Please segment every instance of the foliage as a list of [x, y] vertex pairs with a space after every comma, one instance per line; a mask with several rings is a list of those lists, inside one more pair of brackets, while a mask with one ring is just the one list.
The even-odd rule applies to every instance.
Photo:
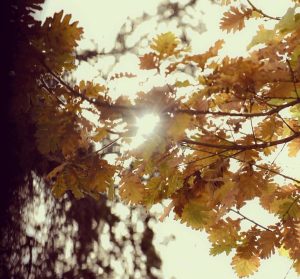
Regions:
[[[94, 195], [98, 199], [88, 198], [77, 200], [71, 195], [65, 195], [57, 204], [51, 193], [51, 189], [43, 182], [42, 175], [49, 173], [47, 178], [51, 181], [51, 176], [60, 175], [64, 165], [58, 166], [41, 157], [33, 144], [35, 140], [34, 127], [26, 110], [26, 93], [23, 100], [14, 94], [29, 90], [20, 86], [22, 80], [30, 79], [34, 69], [23, 72], [27, 65], [22, 65], [22, 60], [29, 51], [26, 41], [34, 33], [39, 30], [33, 28], [39, 22], [32, 16], [36, 9], [40, 10], [43, 1], [19, 1], [13, 0], [8, 2], [8, 29], [13, 32], [8, 32], [6, 57], [10, 58], [7, 64], [4, 58], [5, 74], [9, 74], [7, 82], [3, 84], [4, 99], [2, 103], [6, 110], [11, 110], [4, 118], [9, 126], [6, 132], [5, 123], [3, 132], [6, 136], [7, 142], [3, 158], [4, 162], [0, 200], [0, 278], [29, 278], [33, 277], [52, 278], [76, 278], [80, 276], [87, 278], [97, 278], [102, 271], [102, 278], [115, 278], [118, 271], [115, 266], [116, 261], [121, 266], [122, 278], [129, 278], [139, 276], [153, 278], [160, 278], [161, 261], [153, 244], [153, 232], [150, 224], [154, 221], [151, 215], [146, 216], [142, 208], [136, 208], [129, 210], [127, 216], [116, 214], [114, 210], [120, 203], [110, 203], [105, 196]], [[69, 46], [75, 41], [66, 39], [63, 35], [57, 38], [53, 37], [50, 29], [58, 27], [56, 22], [50, 18], [43, 24], [45, 31], [35, 34], [40, 42], [58, 40], [59, 44], [63, 44], [62, 48], [72, 48], [72, 53], [66, 52], [64, 58], [74, 57], [74, 46]], [[66, 142], [64, 150], [67, 154], [72, 148], [72, 141], [54, 136], [52, 138]], [[65, 26], [69, 31], [74, 31], [73, 35], [78, 35], [76, 24], [70, 24]], [[108, 172], [94, 177], [88, 177], [84, 179], [106, 179]], [[99, 140], [106, 135], [99, 131], [95, 136], [95, 140]], [[49, 122], [49, 127], [53, 128], [53, 135], [59, 125]], [[101, 243], [104, 235], [110, 247], [106, 247]], [[81, 90], [89, 86], [88, 82], [79, 84]], [[14, 108], [9, 106], [12, 98], [16, 98]], [[100, 161], [95, 157], [90, 163], [97, 165]], [[18, 106], [17, 99], [25, 102], [23, 107]], [[56, 148], [50, 144], [41, 148]], [[46, 77], [46, 81], [50, 83], [55, 81]], [[129, 250], [133, 251], [130, 257], [126, 254]], [[64, 21], [68, 21], [71, 17], [64, 17]], [[132, 223], [131, 218], [139, 220]], [[59, 13], [58, 17], [63, 17], [63, 13]], [[14, 57], [8, 57], [11, 52]], [[120, 227], [123, 233], [120, 237]], [[69, 125], [66, 129], [72, 129]], [[68, 169], [72, 172], [72, 166]], [[39, 216], [37, 220], [37, 211]], [[93, 96], [92, 92], [89, 97]]]
[[[206, 231], [212, 244], [211, 255], [235, 252], [231, 263], [239, 277], [245, 277], [257, 272], [261, 259], [269, 258], [280, 246], [287, 250], [295, 268], [299, 274], [300, 244], [300, 201], [299, 180], [283, 174], [275, 164], [264, 164], [265, 158], [271, 158], [281, 150], [281, 146], [288, 146], [289, 156], [297, 156], [299, 150], [300, 66], [299, 53], [300, 25], [297, 0], [282, 18], [275, 18], [264, 13], [248, 1], [249, 7], [228, 6], [220, 25], [221, 29], [228, 32], [240, 30], [245, 26], [245, 20], [256, 19], [259, 15], [266, 19], [279, 21], [271, 31], [261, 26], [249, 46], [249, 56], [243, 57], [218, 59], [218, 52], [222, 47], [223, 41], [218, 41], [207, 52], [195, 54], [172, 33], [159, 34], [149, 45], [149, 52], [140, 57], [140, 69], [153, 72], [152, 78], [162, 77], [167, 81], [164, 87], [155, 86], [149, 91], [141, 89], [133, 102], [122, 96], [114, 100], [108, 79], [104, 85], [85, 81], [74, 87], [64, 82], [63, 75], [66, 71], [76, 68], [73, 52], [83, 31], [74, 23], [70, 23], [70, 16], [57, 13], [43, 24], [34, 21], [30, 27], [33, 31], [23, 42], [28, 52], [23, 52], [16, 67], [19, 76], [16, 86], [13, 112], [17, 122], [23, 121], [20, 115], [25, 115], [34, 128], [35, 147], [43, 159], [54, 165], [47, 178], [55, 196], [59, 197], [70, 190], [76, 198], [91, 196], [98, 199], [100, 194], [115, 191], [125, 203], [150, 207], [167, 199], [171, 201], [165, 216], [173, 209], [178, 220], [195, 229]], [[117, 141], [121, 146], [131, 140], [135, 127], [134, 119], [144, 111], [158, 114], [161, 120], [157, 131], [146, 140], [141, 147], [121, 152], [116, 164], [110, 165], [103, 155], [103, 151]], [[240, 212], [247, 202], [257, 198], [264, 209], [278, 218], [278, 222], [268, 226], [260, 225]], [[95, 152], [88, 149], [92, 143], [104, 143], [110, 134], [118, 137]], [[180, 74], [188, 67], [193, 67], [196, 72], [185, 80], [180, 80]], [[84, 112], [87, 108], [97, 115], [97, 122], [84, 118]], [[240, 225], [244, 219], [254, 224], [249, 230], [242, 230]], [[115, 76], [114, 80], [120, 78], [139, 78], [134, 74], [127, 73]], [[275, 179], [280, 176], [291, 184], [278, 184]], [[130, 170], [123, 163], [128, 160], [132, 163]], [[226, 6], [232, 1], [221, 1]], [[219, 232], [225, 235], [220, 240]], [[116, 182], [121, 176], [121, 183]], [[30, 80], [26, 72], [31, 74]]]

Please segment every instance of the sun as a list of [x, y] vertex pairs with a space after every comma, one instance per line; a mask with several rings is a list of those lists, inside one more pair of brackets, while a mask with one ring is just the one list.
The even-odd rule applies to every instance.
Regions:
[[155, 129], [160, 121], [160, 117], [156, 114], [150, 113], [142, 116], [143, 117], [136, 118], [136, 122], [135, 124], [137, 128], [137, 132], [135, 136], [132, 140], [130, 147], [132, 148], [136, 148], [137, 147], [144, 142], [147, 138], [149, 136], [155, 131]]
[[143, 136], [147, 136], [152, 133], [159, 122], [160, 120], [159, 116], [151, 113], [152, 114], [147, 114], [139, 118], [138, 117], [136, 121], [137, 131], [137, 135]]

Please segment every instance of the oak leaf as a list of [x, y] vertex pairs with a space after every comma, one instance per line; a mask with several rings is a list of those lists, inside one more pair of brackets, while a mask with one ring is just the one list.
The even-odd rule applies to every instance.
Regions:
[[231, 6], [229, 11], [225, 12], [222, 19], [221, 20], [220, 26], [221, 30], [227, 31], [228, 33], [232, 31], [234, 32], [238, 30], [241, 30], [245, 25], [244, 21], [246, 20], [244, 19], [249, 19], [252, 13], [252, 9], [248, 9], [244, 8], [239, 9], [235, 7]]
[[276, 233], [273, 231], [263, 231], [260, 233], [260, 237], [258, 241], [259, 256], [263, 259], [267, 259], [268, 258], [273, 254], [275, 253], [275, 248], [279, 246], [279, 241], [278, 241]]
[[227, 256], [232, 250], [233, 249], [237, 247], [237, 244], [240, 238], [239, 234], [240, 226], [240, 220], [232, 220], [231, 218], [227, 218], [225, 222], [225, 220], [220, 220], [218, 223], [207, 230], [209, 235], [209, 239], [212, 244], [212, 246], [210, 250], [210, 254], [214, 256], [218, 254], [225, 252]]
[[152, 49], [158, 52], [160, 60], [162, 58], [164, 58], [172, 55], [176, 55], [178, 52], [179, 51], [175, 49], [178, 47], [179, 43], [179, 39], [171, 32], [167, 32], [159, 35], [154, 39], [152, 44], [150, 46]]
[[252, 38], [252, 41], [248, 44], [247, 48], [248, 50], [255, 46], [259, 44], [269, 44], [267, 43], [274, 41], [272, 40], [278, 39], [278, 35], [277, 37], [276, 34], [274, 30], [271, 30], [265, 29], [263, 25], [260, 25], [256, 35]]
[[196, 63], [198, 67], [202, 69], [203, 70], [208, 60], [209, 59], [218, 55], [219, 50], [221, 49], [224, 43], [224, 40], [219, 40], [215, 42], [214, 46], [210, 47], [209, 50], [202, 54], [190, 56], [186, 56], [184, 60], [185, 64], [188, 61], [192, 61]]
[[186, 224], [194, 229], [203, 229], [207, 223], [210, 218], [211, 218], [209, 210], [206, 206], [201, 203], [201, 200], [193, 199], [195, 200], [191, 200], [184, 206], [183, 211], [181, 217], [181, 222], [186, 222]]
[[291, 157], [295, 157], [298, 153], [300, 150], [300, 138], [298, 138], [292, 141], [288, 144], [288, 155]]
[[170, 123], [168, 123], [167, 135], [171, 138], [176, 140], [181, 139], [185, 137], [185, 131], [188, 127], [189, 128], [191, 121], [192, 120], [190, 116], [186, 114], [177, 114], [172, 118], [170, 118]]
[[130, 175], [123, 176], [120, 182], [120, 195], [123, 201], [128, 203], [131, 204], [141, 204], [144, 198], [144, 194], [145, 190], [138, 176], [134, 174], [128, 174]]
[[150, 53], [144, 54], [143, 56], [139, 57], [140, 63], [140, 69], [146, 70], [157, 69], [159, 65], [159, 56], [156, 54], [152, 52]]
[[247, 277], [254, 274], [258, 269], [258, 268], [260, 265], [259, 257], [258, 257], [254, 255], [249, 258], [245, 258], [241, 257], [237, 254], [233, 257], [231, 264], [233, 267], [236, 273], [239, 277]]

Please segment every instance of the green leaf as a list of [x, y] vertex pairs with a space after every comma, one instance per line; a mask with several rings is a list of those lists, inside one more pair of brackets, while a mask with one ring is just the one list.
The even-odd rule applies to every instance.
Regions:
[[224, 252], [227, 254], [225, 255], [229, 255], [233, 248], [231, 245], [225, 244], [216, 244], [214, 243], [210, 249], [210, 255], [215, 256], [223, 253]]
[[191, 85], [189, 81], [187, 80], [183, 80], [185, 81], [176, 81], [175, 86], [179, 88], [183, 87], [187, 87]]
[[181, 218], [182, 222], [186, 222], [186, 224], [194, 229], [203, 229], [207, 223], [208, 219], [210, 218], [209, 213], [209, 209], [201, 203], [201, 200], [193, 199], [195, 200], [191, 200], [184, 206]]
[[275, 29], [280, 31], [280, 32], [284, 34], [288, 32], [296, 29], [300, 26], [299, 15], [300, 14], [295, 14], [296, 8], [300, 5], [295, 5], [295, 7], [291, 8], [288, 9], [286, 13], [279, 22], [275, 25]]
[[247, 45], [247, 50], [251, 49], [254, 46], [258, 44], [267, 44], [272, 41], [276, 38], [276, 34], [274, 30], [269, 30], [265, 29], [263, 25], [260, 25], [256, 35], [252, 38], [252, 40], [248, 46]]

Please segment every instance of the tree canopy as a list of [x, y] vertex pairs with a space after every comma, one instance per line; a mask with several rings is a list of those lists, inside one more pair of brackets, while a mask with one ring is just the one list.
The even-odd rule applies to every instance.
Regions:
[[[300, 274], [300, 178], [285, 175], [276, 164], [276, 157], [285, 147], [290, 157], [298, 156], [300, 148], [300, 25], [299, 0], [290, 1], [294, 5], [281, 17], [274, 17], [247, 1], [247, 6], [235, 1], [222, 1], [225, 11], [219, 27], [225, 32], [237, 32], [244, 28], [246, 20], [260, 18], [277, 22], [272, 30], [262, 24], [248, 47], [248, 56], [232, 58], [217, 56], [225, 41], [219, 40], [204, 53], [194, 53], [187, 44], [170, 32], [159, 34], [151, 41], [140, 58], [140, 70], [135, 73], [124, 72], [108, 76], [101, 85], [92, 81], [81, 81], [74, 85], [69, 84], [64, 78], [65, 73], [76, 69], [74, 50], [83, 33], [80, 24], [62, 11], [48, 18], [42, 23], [32, 18], [30, 11], [38, 8], [42, 1], [32, 0], [26, 2], [28, 13], [24, 13], [23, 24], [18, 26], [20, 35], [15, 63], [11, 73], [14, 94], [11, 109], [11, 116], [14, 120], [21, 145], [25, 147], [22, 151], [22, 163], [28, 167], [26, 160], [28, 154], [35, 154], [34, 168], [43, 175], [57, 201], [67, 192], [71, 192], [77, 199], [90, 196], [97, 200], [105, 193], [112, 200], [119, 199], [130, 206], [139, 204], [148, 208], [169, 199], [169, 203], [161, 217], [161, 221], [173, 210], [177, 219], [184, 225], [207, 232], [211, 245], [211, 255], [234, 252], [232, 266], [239, 277], [246, 277], [257, 271], [261, 260], [270, 258], [276, 249], [285, 249], [292, 260], [294, 269]], [[128, 148], [136, 133], [136, 119], [145, 114], [155, 114], [160, 120], [152, 134], [138, 147]], [[276, 223], [265, 226], [241, 213], [247, 201], [258, 200], [261, 207], [278, 218]], [[122, 96], [114, 97], [114, 81], [133, 79], [140, 85], [134, 97]], [[121, 149], [114, 163], [106, 159], [107, 151], [112, 145], [119, 145]], [[245, 220], [253, 225], [247, 230], [243, 230], [240, 223]], [[87, 110], [96, 120], [86, 117]], [[275, 158], [271, 163], [266, 163], [269, 158]]]

